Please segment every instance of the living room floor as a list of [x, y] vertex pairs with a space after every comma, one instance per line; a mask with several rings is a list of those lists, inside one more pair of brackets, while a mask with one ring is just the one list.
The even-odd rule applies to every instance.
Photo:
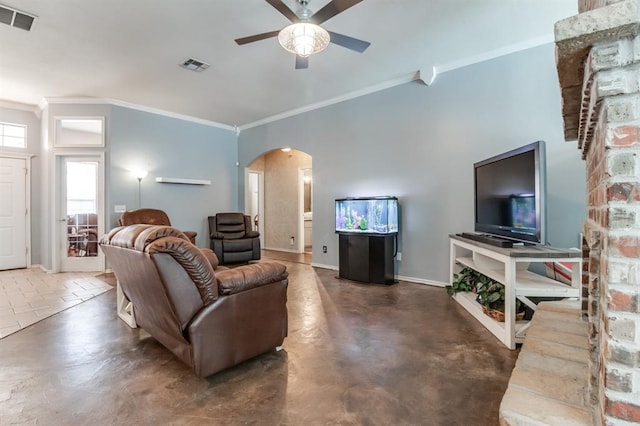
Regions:
[[31, 268], [4, 271], [0, 272], [0, 339], [29, 326], [43, 319], [70, 307], [77, 305], [112, 288], [109, 284], [92, 274], [82, 273], [70, 273], [48, 274], [38, 268]]
[[143, 330], [131, 329], [116, 317], [114, 289], [0, 340], [0, 424], [91, 425], [114, 424], [206, 424], [299, 425], [303, 424], [434, 425], [493, 425], [498, 423], [498, 408], [517, 357], [517, 351], [509, 351], [440, 288], [403, 282], [389, 286], [361, 284], [335, 278], [337, 271], [314, 268], [306, 264], [282, 261], [289, 268], [288, 310], [289, 332], [281, 352], [272, 351], [205, 379], [196, 378], [189, 369]]

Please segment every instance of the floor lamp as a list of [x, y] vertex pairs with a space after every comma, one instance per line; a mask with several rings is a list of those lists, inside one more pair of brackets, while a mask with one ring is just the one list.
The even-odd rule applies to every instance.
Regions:
[[138, 181], [138, 208], [141, 208], [141, 182], [147, 175], [149, 173], [145, 170], [134, 171], [134, 175]]

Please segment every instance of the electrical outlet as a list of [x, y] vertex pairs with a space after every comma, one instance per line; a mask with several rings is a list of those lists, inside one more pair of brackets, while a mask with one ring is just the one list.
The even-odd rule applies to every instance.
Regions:
[[124, 213], [126, 210], [126, 205], [115, 205], [114, 208], [114, 212], [117, 213]]
[[402, 253], [400, 252], [399, 251], [396, 255], [396, 259], [399, 261], [403, 260], [402, 259]]
[[327, 253], [327, 246], [322, 246], [322, 253]]
[[294, 245], [295, 239], [292, 235], [290, 238], [290, 245]]

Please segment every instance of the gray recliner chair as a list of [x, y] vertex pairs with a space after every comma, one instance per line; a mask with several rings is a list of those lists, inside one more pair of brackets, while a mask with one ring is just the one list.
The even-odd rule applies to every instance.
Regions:
[[219, 213], [214, 216], [208, 216], [211, 246], [210, 246], [217, 256], [221, 264], [240, 263], [260, 259], [261, 255], [259, 232], [252, 230], [250, 216], [239, 213]]

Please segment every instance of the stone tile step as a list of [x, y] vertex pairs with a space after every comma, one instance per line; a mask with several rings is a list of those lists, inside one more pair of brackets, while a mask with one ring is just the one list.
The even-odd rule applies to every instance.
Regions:
[[552, 301], [548, 301], [540, 302], [537, 306], [537, 311], [545, 311], [562, 312], [566, 313], [575, 314], [579, 319], [581, 316], [581, 305], [579, 300], [575, 299], [566, 299], [568, 300]]
[[[587, 335], [581, 335], [573, 334], [551, 329], [547, 327], [531, 327], [527, 330], [526, 339], [535, 339], [553, 342], [562, 342], [568, 346], [570, 346], [579, 350], [588, 350], [589, 346]], [[540, 325], [538, 320], [536, 325]]]
[[588, 360], [588, 350], [574, 347], [561, 342], [557, 342], [534, 338], [529, 338], [528, 335], [522, 348], [528, 352], [533, 352], [538, 353], [561, 360], [566, 360], [586, 364]]
[[529, 370], [538, 371], [543, 370], [560, 377], [573, 378], [579, 378], [584, 376], [584, 380], [587, 380], [587, 362], [577, 362], [569, 360], [565, 360], [539, 353], [521, 350], [514, 370], [518, 368]]
[[587, 327], [587, 323], [580, 318], [570, 314], [560, 312], [540, 310], [539, 307], [535, 314], [530, 329], [540, 326], [538, 324], [546, 329], [556, 331], [560, 331], [564, 333], [586, 336]]
[[582, 317], [581, 310], [580, 306], [575, 304], [570, 304], [565, 301], [549, 301], [545, 302], [540, 302], [537, 306], [536, 312], [541, 312], [548, 313], [554, 315], [564, 315], [568, 318], [572, 318], [576, 320], [582, 321]]
[[582, 324], [586, 324], [586, 323], [579, 314], [580, 313], [575, 312], [559, 311], [541, 308], [538, 308], [535, 314], [544, 318], [550, 319], [555, 318], [562, 318], [563, 320], [568, 321], [575, 325]]
[[587, 409], [574, 406], [530, 392], [520, 389], [510, 384], [501, 403], [499, 421], [502, 426], [560, 425], [565, 426], [583, 426], [591, 424], [591, 418], [590, 413]]
[[591, 425], [591, 410], [588, 404], [588, 359], [587, 324], [579, 317], [580, 308], [578, 304], [563, 302], [544, 302], [539, 304], [521, 350], [500, 407], [500, 424], [521, 426], [528, 425]]
[[509, 385], [540, 396], [553, 399], [566, 404], [579, 407], [584, 407], [588, 404], [587, 385], [587, 380], [585, 377], [563, 376], [552, 374], [545, 370], [535, 369], [515, 368], [509, 381]]

